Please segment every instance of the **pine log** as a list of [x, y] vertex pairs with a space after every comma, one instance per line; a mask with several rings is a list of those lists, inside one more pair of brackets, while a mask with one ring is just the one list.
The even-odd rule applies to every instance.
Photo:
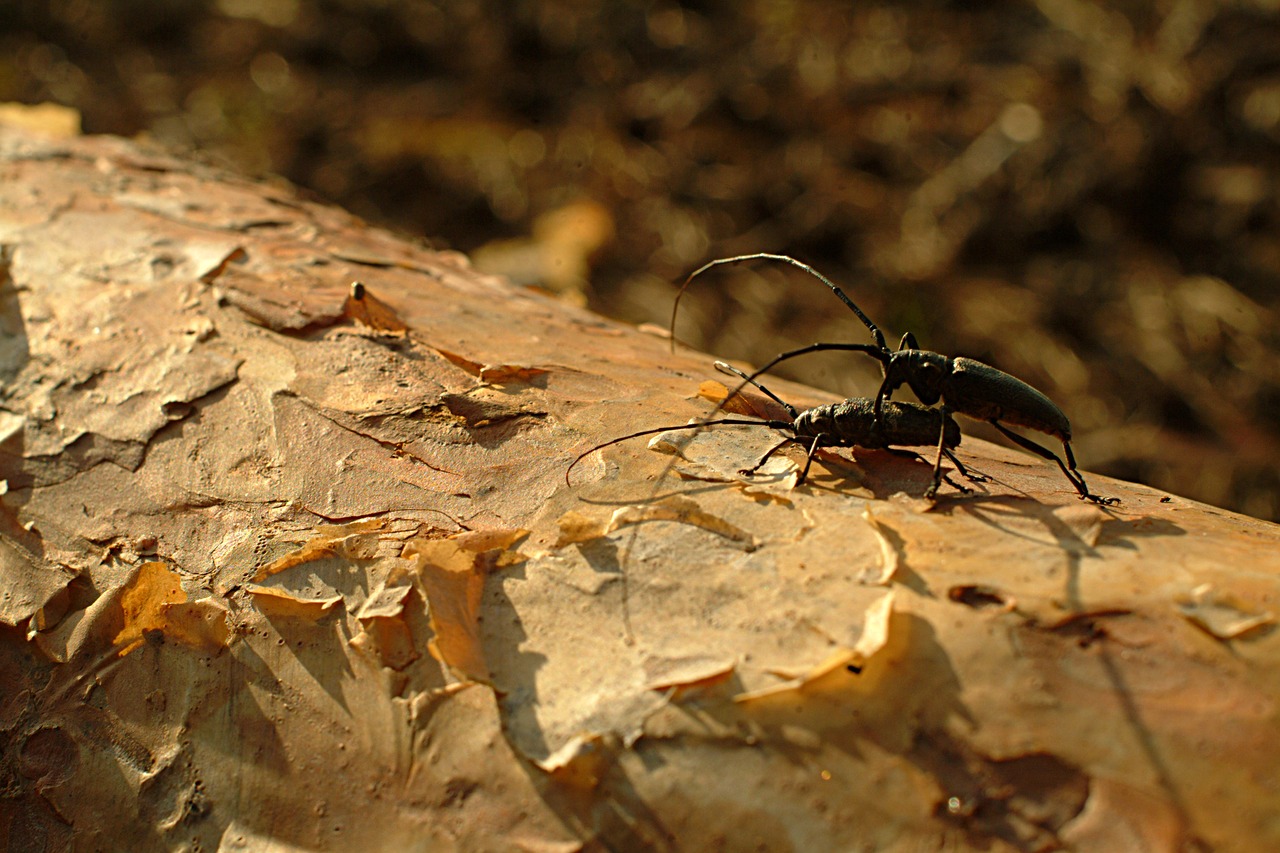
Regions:
[[[1007, 447], [966, 439], [958, 455], [987, 481], [925, 499], [931, 462], [860, 448], [820, 452], [807, 484], [796, 486], [795, 455], [752, 477], [737, 473], [778, 439], [769, 430], [727, 426], [619, 443], [567, 467], [581, 452], [625, 433], [705, 416], [718, 393], [711, 358], [471, 269], [462, 255], [423, 248], [293, 192], [118, 138], [49, 139], [0, 129], [0, 731], [0, 848], [11, 850], [707, 850], [1280, 850], [1280, 527], [1139, 486], [1084, 474], [1116, 507], [1083, 504], [1055, 466]], [[801, 406], [831, 397], [781, 381], [773, 389]]]

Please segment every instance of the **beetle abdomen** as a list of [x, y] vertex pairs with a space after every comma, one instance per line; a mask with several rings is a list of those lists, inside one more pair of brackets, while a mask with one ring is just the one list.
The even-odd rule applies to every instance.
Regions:
[[[880, 426], [877, 430], [874, 419], [874, 401], [867, 398], [851, 398], [840, 402], [822, 405], [801, 413], [794, 427], [798, 436], [826, 435], [830, 445], [855, 446], [877, 449], [893, 445], [912, 446], [937, 444], [943, 415], [940, 410], [909, 402], [887, 401], [883, 404]], [[954, 420], [948, 417], [945, 432], [945, 447], [954, 448], [960, 443], [960, 429]]]
[[1007, 424], [1021, 426], [1054, 436], [1064, 441], [1070, 441], [1071, 431], [1069, 420], [1057, 405], [1040, 391], [1011, 375], [983, 363], [963, 357], [952, 358], [952, 370], [946, 388], [945, 403], [953, 410], [979, 420], [998, 420]]

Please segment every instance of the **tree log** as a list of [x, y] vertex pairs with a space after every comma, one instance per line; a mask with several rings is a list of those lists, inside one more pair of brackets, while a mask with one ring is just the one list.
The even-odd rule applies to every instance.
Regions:
[[[1138, 485], [1085, 475], [1096, 492], [1122, 499], [1114, 508], [1082, 504], [1055, 466], [1005, 447], [968, 439], [959, 456], [988, 481], [925, 500], [931, 464], [862, 448], [819, 453], [808, 484], [796, 487], [792, 460], [755, 478], [739, 475], [777, 436], [748, 426], [705, 429], [688, 441], [626, 442], [587, 456], [565, 481], [570, 462], [589, 447], [638, 429], [685, 423], [710, 411], [712, 358], [471, 270], [463, 256], [425, 249], [292, 192], [115, 138], [49, 139], [0, 130], [0, 377], [0, 575], [0, 725], [4, 736], [0, 845], [9, 850], [870, 849], [1260, 850], [1280, 848], [1280, 529]], [[774, 391], [804, 406], [830, 397], [780, 381]]]

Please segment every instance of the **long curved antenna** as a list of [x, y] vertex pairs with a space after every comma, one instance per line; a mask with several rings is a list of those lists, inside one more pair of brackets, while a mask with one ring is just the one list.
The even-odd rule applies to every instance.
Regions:
[[750, 378], [745, 372], [725, 362], [717, 361], [713, 363], [716, 370], [727, 375], [732, 375], [748, 383], [753, 386], [782, 407], [794, 419], [799, 418], [799, 412], [790, 404], [784, 401], [773, 392], [755, 380]]
[[670, 329], [672, 353], [676, 344], [675, 327], [680, 301], [692, 280], [704, 272], [716, 266], [739, 263], [752, 260], [770, 260], [788, 263], [810, 274], [822, 282], [849, 308], [853, 311], [870, 331], [880, 350], [888, 351], [887, 343], [882, 332], [838, 286], [812, 267], [790, 256], [768, 253], [756, 253], [712, 260], [690, 274], [681, 286], [674, 301]]
[[871, 345], [861, 344], [829, 343], [816, 343], [798, 349], [782, 353], [763, 366], [744, 378], [743, 386], [750, 383], [759, 387], [756, 380], [781, 362], [810, 353], [826, 351], [849, 351], [862, 352], [872, 356], [883, 364], [887, 364], [891, 356], [891, 352], [886, 349], [881, 349]]
[[707, 426], [724, 425], [761, 426], [777, 430], [782, 429], [792, 429], [794, 425], [790, 422], [778, 420], [736, 419], [712, 419], [689, 424], [651, 428], [616, 438], [591, 448], [577, 456], [566, 469], [565, 476], [566, 485], [570, 485], [570, 473], [577, 464], [588, 455], [602, 449], [637, 437], [684, 429], [700, 429]]

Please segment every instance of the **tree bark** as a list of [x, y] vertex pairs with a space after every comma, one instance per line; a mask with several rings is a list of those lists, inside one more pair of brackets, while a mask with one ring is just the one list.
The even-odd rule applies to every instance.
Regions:
[[[293, 193], [115, 138], [47, 139], [0, 129], [0, 478], [0, 667], [0, 723], [4, 736], [0, 837], [6, 849], [917, 849], [927, 845], [998, 850], [1265, 849], [1280, 847], [1280, 631], [1280, 531], [1273, 525], [1086, 472], [1095, 491], [1122, 499], [1115, 508], [1083, 504], [1055, 466], [1005, 447], [966, 440], [959, 456], [988, 481], [925, 500], [932, 465], [877, 450], [823, 451], [802, 487], [785, 459], [755, 478], [738, 474], [778, 438], [767, 430], [733, 426], [607, 448], [565, 471], [583, 450], [640, 428], [682, 424], [711, 410], [711, 356], [670, 350], [668, 341], [471, 271], [464, 256], [428, 250]], [[781, 381], [773, 389], [798, 405], [829, 398]]]

